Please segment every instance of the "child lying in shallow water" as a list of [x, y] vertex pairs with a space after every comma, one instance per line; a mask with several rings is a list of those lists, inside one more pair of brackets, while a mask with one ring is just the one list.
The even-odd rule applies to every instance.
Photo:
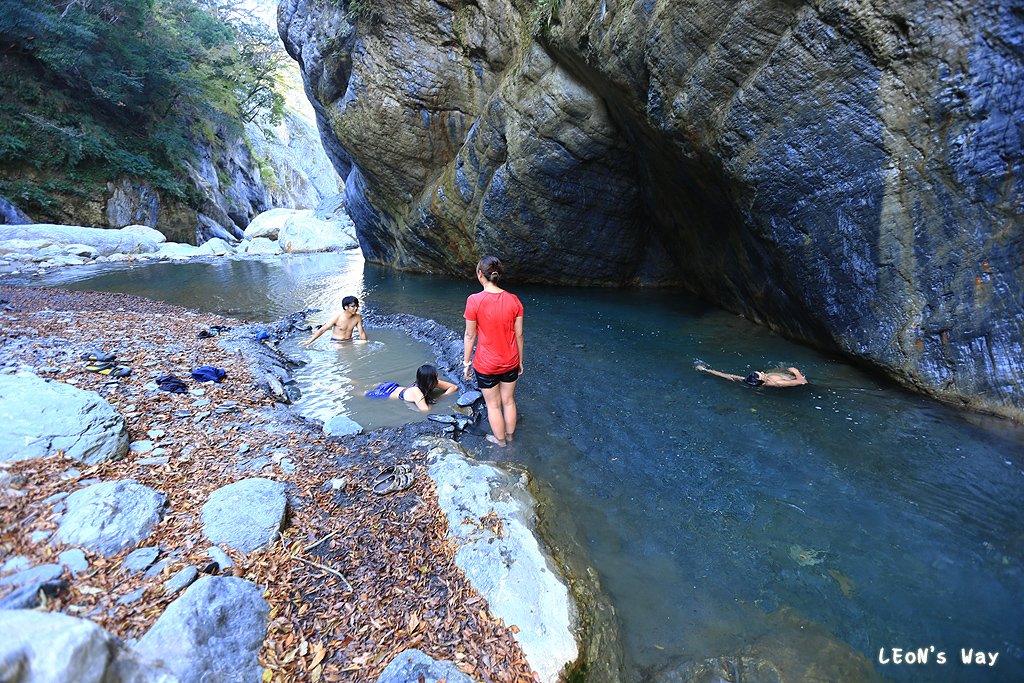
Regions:
[[458, 389], [457, 385], [439, 379], [435, 367], [426, 363], [418, 368], [415, 383], [406, 387], [402, 387], [396, 382], [382, 383], [372, 390], [365, 393], [368, 398], [381, 398], [398, 399], [413, 403], [421, 412], [429, 412], [429, 404], [434, 402], [430, 394], [436, 389], [443, 390], [442, 396], [452, 394]]

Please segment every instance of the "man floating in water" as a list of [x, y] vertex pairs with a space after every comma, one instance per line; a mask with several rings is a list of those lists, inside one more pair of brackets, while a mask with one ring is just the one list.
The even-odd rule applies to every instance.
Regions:
[[336, 314], [325, 324], [317, 330], [309, 340], [299, 343], [305, 346], [309, 346], [328, 329], [332, 329], [331, 342], [340, 342], [353, 341], [354, 330], [358, 327], [362, 342], [368, 341], [361, 315], [357, 312], [360, 305], [357, 298], [353, 296], [346, 296], [342, 301], [342, 311]]
[[790, 367], [783, 371], [754, 371], [745, 376], [734, 375], [713, 370], [699, 363], [694, 369], [733, 381], [740, 381], [752, 386], [781, 387], [787, 387], [803, 385], [809, 383], [806, 378], [796, 367]]

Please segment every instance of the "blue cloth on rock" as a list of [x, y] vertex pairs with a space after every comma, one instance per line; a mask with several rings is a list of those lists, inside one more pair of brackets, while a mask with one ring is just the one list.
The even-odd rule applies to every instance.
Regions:
[[365, 396], [369, 398], [388, 398], [400, 385], [396, 382], [386, 382], [380, 384], [373, 390], [366, 392]]
[[174, 375], [167, 374], [159, 376], [155, 380], [161, 390], [173, 393], [187, 393], [187, 387], [183, 381]]
[[220, 383], [227, 374], [223, 369], [205, 365], [197, 368], [191, 372], [191, 376], [196, 380], [201, 382], [210, 381]]

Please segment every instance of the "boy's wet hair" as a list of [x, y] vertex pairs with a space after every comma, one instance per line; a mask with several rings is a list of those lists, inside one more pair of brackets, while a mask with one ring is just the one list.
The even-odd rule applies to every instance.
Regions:
[[359, 305], [359, 300], [354, 296], [345, 296], [342, 301], [342, 307], [346, 308], [353, 304], [357, 306]]

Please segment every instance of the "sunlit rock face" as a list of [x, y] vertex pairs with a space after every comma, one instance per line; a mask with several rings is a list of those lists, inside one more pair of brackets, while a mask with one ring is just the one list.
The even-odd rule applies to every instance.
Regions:
[[468, 275], [480, 254], [498, 253], [519, 280], [572, 284], [677, 284], [785, 333], [878, 365], [902, 382], [934, 395], [1004, 414], [1024, 416], [1024, 191], [1023, 186], [1024, 14], [1010, 3], [951, 1], [718, 2], [566, 0], [558, 16], [538, 31], [531, 28], [531, 3], [483, 0], [476, 4], [367, 0], [359, 17], [346, 16], [339, 3], [283, 0], [278, 23], [289, 52], [300, 62], [328, 152], [347, 182], [348, 205], [367, 259], [407, 269]]

